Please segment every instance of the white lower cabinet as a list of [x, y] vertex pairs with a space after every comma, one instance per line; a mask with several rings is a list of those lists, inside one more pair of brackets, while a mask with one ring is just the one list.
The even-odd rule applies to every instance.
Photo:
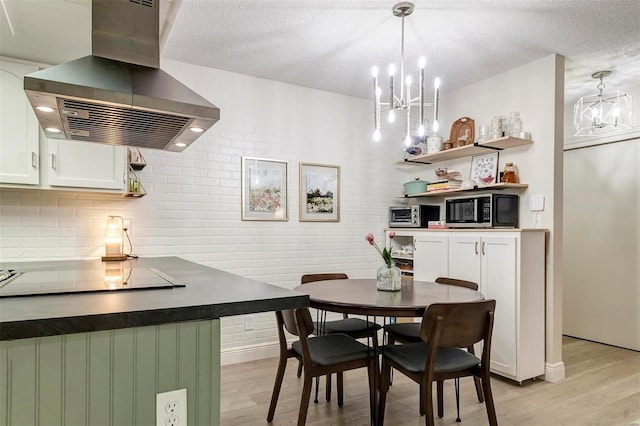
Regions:
[[449, 237], [445, 235], [431, 234], [426, 233], [414, 236], [414, 279], [421, 281], [433, 281], [439, 277], [445, 277], [449, 276]]
[[491, 364], [492, 372], [519, 382], [545, 374], [545, 230], [486, 230], [413, 231], [415, 249], [413, 261], [414, 280], [432, 281], [440, 275], [477, 282], [481, 293], [487, 298], [496, 299], [496, 309], [492, 341]]

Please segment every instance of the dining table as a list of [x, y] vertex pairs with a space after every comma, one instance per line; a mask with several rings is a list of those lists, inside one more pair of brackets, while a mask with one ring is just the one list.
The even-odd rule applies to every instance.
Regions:
[[457, 303], [478, 301], [485, 298], [480, 292], [464, 287], [436, 283], [432, 282], [403, 279], [400, 291], [382, 291], [377, 289], [376, 278], [371, 279], [346, 279], [317, 281], [297, 286], [294, 290], [308, 295], [310, 300], [310, 306], [317, 309], [333, 312], [371, 316], [390, 317], [422, 317], [426, 308], [430, 305], [436, 303]]
[[[377, 289], [377, 280], [373, 279], [346, 279], [315, 281], [297, 286], [292, 290], [309, 295], [310, 306], [317, 309], [320, 325], [326, 320], [326, 315], [320, 315], [321, 311], [325, 311], [349, 314], [363, 315], [376, 321], [375, 317], [382, 317], [385, 324], [388, 317], [422, 317], [428, 306], [437, 303], [455, 303], [472, 302], [485, 299], [481, 292], [464, 287], [409, 279], [402, 279], [400, 291], [383, 291]], [[381, 378], [377, 374], [374, 381], [377, 390]], [[317, 404], [318, 392], [318, 382], [316, 381], [315, 401]], [[374, 413], [377, 413], [377, 395], [374, 404]], [[371, 425], [377, 424], [377, 418], [372, 417]], [[379, 364], [375, 356], [376, 370]]]

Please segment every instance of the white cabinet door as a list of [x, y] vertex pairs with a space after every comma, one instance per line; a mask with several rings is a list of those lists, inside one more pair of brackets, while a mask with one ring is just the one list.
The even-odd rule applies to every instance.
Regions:
[[86, 142], [63, 140], [55, 140], [49, 139], [47, 161], [49, 185], [70, 187], [125, 190], [126, 178], [126, 147]]
[[449, 237], [446, 235], [433, 235], [417, 235], [414, 239], [414, 261], [413, 265], [414, 271], [414, 279], [421, 281], [433, 281], [438, 277], [444, 277], [449, 276]]
[[481, 240], [482, 280], [482, 292], [486, 298], [495, 299], [496, 303], [495, 318], [493, 331], [491, 357], [491, 371], [505, 373], [512, 376], [516, 376], [517, 370], [517, 347], [518, 308], [517, 291], [518, 287], [517, 266], [517, 251], [516, 236], [483, 236]]
[[480, 292], [483, 292], [482, 286], [481, 261], [480, 251], [481, 247], [481, 238], [476, 235], [460, 235], [452, 234], [450, 238], [449, 273], [448, 276], [452, 278], [466, 280], [478, 283]]
[[36, 66], [16, 63], [2, 60], [0, 66], [0, 182], [16, 184], [39, 184], [39, 168], [38, 164], [39, 148], [39, 126], [34, 113], [23, 90], [23, 75], [39, 70]]

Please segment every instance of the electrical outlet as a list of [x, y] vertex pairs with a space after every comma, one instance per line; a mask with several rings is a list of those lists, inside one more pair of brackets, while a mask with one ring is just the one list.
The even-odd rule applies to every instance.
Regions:
[[131, 237], [132, 233], [132, 220], [129, 218], [124, 218], [123, 221], [123, 228], [127, 230], [128, 233]]
[[172, 391], [156, 394], [156, 426], [187, 426], [187, 389], [181, 389]]
[[246, 315], [244, 318], [244, 327], [245, 331], [254, 329], [254, 319], [253, 315]]

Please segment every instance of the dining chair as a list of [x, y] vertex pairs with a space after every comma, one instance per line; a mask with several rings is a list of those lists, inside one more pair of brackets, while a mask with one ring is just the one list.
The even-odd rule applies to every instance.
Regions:
[[[404, 323], [388, 324], [384, 326], [384, 330], [387, 334], [387, 343], [392, 344], [396, 342], [401, 343], [412, 343], [421, 341], [420, 332], [420, 323], [411, 322], [413, 323]], [[470, 281], [446, 277], [437, 277], [434, 282], [441, 284], [458, 286], [468, 288], [477, 291], [479, 287], [477, 283]], [[437, 382], [438, 413], [439, 417], [443, 417], [443, 382]], [[484, 402], [481, 384], [479, 377], [474, 377], [476, 392], [479, 402]], [[459, 380], [455, 379], [455, 386], [456, 392], [459, 392]], [[470, 354], [475, 354], [473, 345], [467, 348]], [[420, 414], [424, 414], [422, 403], [420, 406]], [[460, 421], [459, 415], [457, 420]]]
[[[278, 334], [280, 342], [281, 354], [267, 419], [268, 423], [273, 420], [276, 406], [288, 358], [295, 357], [302, 360], [303, 370], [303, 386], [298, 417], [298, 426], [304, 425], [306, 420], [313, 378], [336, 373], [339, 381], [338, 404], [342, 406], [343, 396], [342, 392], [343, 372], [354, 369], [366, 367], [368, 371], [370, 402], [370, 417], [373, 425], [376, 411], [375, 402], [376, 371], [375, 352], [371, 348], [347, 335], [339, 333], [311, 337], [314, 330], [314, 325], [308, 308], [301, 308], [276, 312]], [[300, 338], [288, 348], [284, 329]]]
[[[343, 319], [338, 320], [326, 321], [326, 313], [321, 311], [319, 321], [314, 322], [314, 334], [328, 334], [343, 333], [355, 339], [366, 338], [371, 338], [372, 346], [378, 348], [377, 332], [381, 329], [380, 325], [372, 321], [365, 320], [358, 318], [349, 318], [347, 314], [343, 314]], [[318, 281], [348, 279], [347, 273], [318, 273], [316, 274], [306, 274], [301, 276], [301, 284], [305, 284]], [[331, 398], [331, 376], [327, 375], [326, 382], [325, 397], [328, 402]], [[300, 377], [302, 372], [302, 363], [299, 363], [297, 375]], [[337, 385], [340, 393], [340, 384]], [[316, 396], [315, 402], [317, 402], [317, 391]]]
[[[386, 397], [390, 383], [390, 369], [394, 368], [420, 385], [420, 398], [425, 416], [425, 425], [434, 426], [432, 390], [432, 381], [441, 382], [447, 379], [472, 376], [480, 379], [490, 426], [498, 425], [490, 384], [490, 354], [496, 300], [491, 299], [474, 302], [457, 303], [440, 303], [431, 305], [426, 309], [420, 327], [421, 342], [411, 343], [403, 345], [386, 345], [382, 347], [382, 370], [378, 411], [378, 424], [383, 426]], [[482, 356], [478, 358], [463, 348], [467, 348], [479, 342], [483, 343]], [[459, 393], [456, 397], [459, 420]]]

